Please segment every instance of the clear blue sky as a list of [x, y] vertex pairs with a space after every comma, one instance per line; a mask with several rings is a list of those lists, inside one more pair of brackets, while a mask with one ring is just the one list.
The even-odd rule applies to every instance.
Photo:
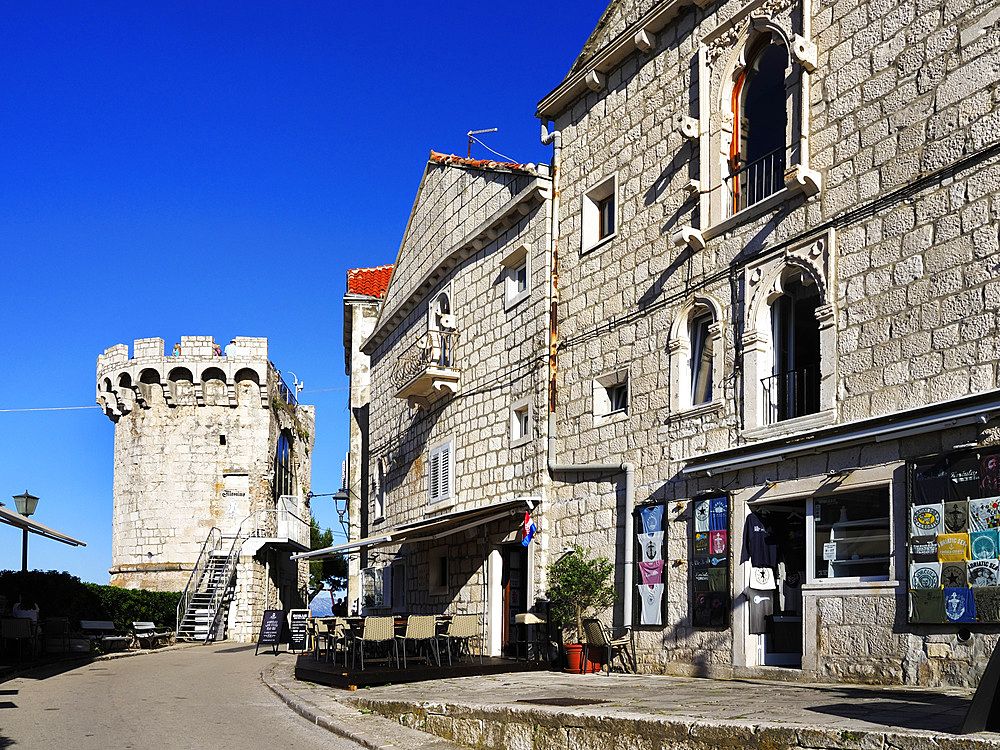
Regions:
[[[29, 545], [29, 567], [69, 571], [85, 580], [107, 583], [111, 554], [113, 424], [96, 408], [54, 411], [20, 410], [94, 405], [96, 358], [108, 346], [150, 336], [176, 342], [182, 335], [267, 336], [273, 363], [305, 381], [302, 403], [316, 404], [318, 425], [312, 480], [314, 493], [335, 492], [347, 443], [346, 383], [342, 346], [342, 299], [347, 268], [393, 262], [429, 150], [465, 155], [468, 130], [498, 127], [500, 132], [482, 138], [493, 148], [519, 162], [549, 162], [551, 149], [540, 144], [534, 105], [564, 77], [604, 9], [604, 0], [381, 3], [307, 2], [96, 2], [90, 3], [7, 3], [0, 13], [0, 60], [4, 83], [0, 138], [0, 240], [6, 273], [0, 392], [0, 503], [26, 490], [41, 498], [35, 519], [89, 543], [78, 549], [32, 535]], [[0, 569], [20, 568], [21, 532], [0, 524]], [[341, 533], [329, 499], [316, 498], [313, 511], [323, 525]], [[473, 157], [491, 156], [477, 145]]]

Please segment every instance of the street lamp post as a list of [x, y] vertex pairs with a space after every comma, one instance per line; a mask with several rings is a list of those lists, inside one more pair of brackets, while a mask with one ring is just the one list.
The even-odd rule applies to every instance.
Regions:
[[[35, 512], [39, 498], [31, 495], [26, 491], [21, 495], [13, 496], [18, 513], [23, 516], [28, 517]], [[28, 532], [27, 526], [23, 530], [22, 555], [22, 572], [27, 572], [27, 566]]]

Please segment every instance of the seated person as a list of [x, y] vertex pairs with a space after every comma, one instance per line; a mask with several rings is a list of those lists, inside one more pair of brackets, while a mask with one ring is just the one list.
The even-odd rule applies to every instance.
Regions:
[[22, 593], [18, 602], [13, 605], [12, 613], [15, 618], [19, 618], [30, 619], [33, 624], [37, 625], [39, 613], [39, 608], [32, 598], [27, 593]]

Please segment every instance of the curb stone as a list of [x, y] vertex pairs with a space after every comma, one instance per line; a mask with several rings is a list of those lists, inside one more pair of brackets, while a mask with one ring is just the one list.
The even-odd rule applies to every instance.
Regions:
[[375, 715], [367, 715], [360, 709], [348, 707], [332, 697], [325, 697], [320, 704], [311, 699], [320, 695], [321, 688], [308, 683], [298, 683], [289, 675], [283, 674], [291, 668], [287, 665], [276, 664], [262, 670], [260, 677], [263, 684], [294, 711], [307, 720], [335, 734], [372, 750], [398, 750], [403, 747], [409, 750], [468, 750], [467, 746], [459, 745], [429, 733], [406, 727], [390, 719]]

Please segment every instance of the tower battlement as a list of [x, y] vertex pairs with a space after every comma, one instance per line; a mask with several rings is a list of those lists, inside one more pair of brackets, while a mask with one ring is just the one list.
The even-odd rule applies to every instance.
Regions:
[[137, 407], [147, 408], [161, 395], [167, 406], [208, 405], [236, 407], [239, 403], [240, 386], [248, 390], [256, 386], [255, 393], [259, 393], [261, 407], [268, 408], [268, 380], [273, 368], [268, 361], [268, 340], [260, 337], [235, 337], [222, 354], [216, 354], [216, 343], [212, 336], [182, 336], [180, 344], [180, 355], [172, 355], [167, 352], [163, 338], [138, 339], [133, 342], [133, 356], [129, 359], [129, 347], [122, 343], [109, 348], [97, 358], [96, 401], [113, 421]]

